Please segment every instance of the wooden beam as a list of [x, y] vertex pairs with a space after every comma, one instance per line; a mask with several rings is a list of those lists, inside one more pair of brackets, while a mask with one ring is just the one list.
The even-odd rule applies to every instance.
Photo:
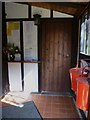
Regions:
[[48, 9], [53, 10], [64, 13], [75, 16], [79, 16], [79, 15], [83, 9], [84, 9], [87, 4], [87, 2], [17, 2], [20, 4], [32, 5], [33, 6], [40, 7]]
[[88, 2], [55, 2], [53, 3], [57, 4], [61, 6], [65, 6], [63, 7], [67, 6], [65, 7], [78, 8], [85, 7], [87, 3]]
[[[84, 6], [84, 10], [83, 8], [78, 16], [79, 19], [89, 7], [90, 9], [90, 1], [89, 1], [86, 6], [85, 8]], [[77, 10], [77, 12], [78, 12], [78, 11]], [[77, 13], [76, 12], [76, 14], [77, 14]]]
[[69, 14], [74, 16], [76, 11], [77, 11], [77, 8], [73, 7], [69, 7], [65, 5], [66, 6], [62, 5], [61, 5], [57, 3], [54, 3], [50, 2], [52, 3], [48, 2], [29, 2], [27, 3], [33, 6], [40, 7], [53, 10], [64, 13]]
[[[39, 3], [47, 3], [52, 4], [50, 3], [61, 5], [59, 6], [63, 6], [75, 8], [85, 7], [87, 3], [88, 2], [36, 2]], [[34, 3], [32, 2], [16, 2], [14, 3], [24, 4], [28, 5], [30, 3]]]

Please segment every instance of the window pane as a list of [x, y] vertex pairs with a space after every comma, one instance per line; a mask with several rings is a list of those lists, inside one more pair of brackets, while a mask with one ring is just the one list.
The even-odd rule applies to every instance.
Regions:
[[20, 51], [20, 22], [18, 21], [19, 22], [13, 21], [9, 21], [11, 22], [7, 22], [6, 26], [7, 24], [7, 29], [6, 27], [7, 31], [7, 38], [8, 48], [11, 49], [14, 44], [13, 50], [11, 51], [10, 52], [8, 55], [8, 59], [10, 60], [9, 56], [10, 57], [9, 55], [11, 52], [15, 52], [15, 53], [15, 60], [19, 60], [22, 58], [20, 56], [22, 55], [17, 53], [15, 51], [15, 47], [18, 47]]
[[23, 36], [24, 42], [23, 40], [24, 46], [24, 60], [38, 60], [38, 55], [37, 48], [38, 50], [37, 45], [37, 27], [38, 26], [34, 25], [34, 21], [24, 21], [23, 23], [23, 27], [24, 33], [23, 31]]
[[82, 21], [81, 26], [80, 42], [80, 52], [86, 54], [86, 55], [90, 55], [90, 15], [89, 11], [85, 11], [87, 12], [83, 15], [85, 16], [82, 16], [81, 23]]
[[31, 18], [32, 16], [32, 19], [34, 14], [38, 14], [41, 15], [41, 18], [50, 18], [50, 10], [48, 9], [46, 9], [38, 7], [31, 6]]
[[28, 18], [28, 5], [18, 4], [19, 3], [6, 2], [5, 4], [5, 8], [6, 18]]
[[63, 13], [55, 11], [53, 11], [53, 17], [56, 18], [73, 18], [74, 16]]
[[90, 17], [88, 20], [88, 42], [87, 46], [88, 44], [87, 48], [88, 52], [87, 50], [89, 56], [90, 54]]
[[81, 45], [80, 52], [86, 53], [85, 52], [85, 45], [86, 35], [85, 28], [86, 30], [85, 23], [82, 23], [81, 26], [81, 43], [80, 47]]

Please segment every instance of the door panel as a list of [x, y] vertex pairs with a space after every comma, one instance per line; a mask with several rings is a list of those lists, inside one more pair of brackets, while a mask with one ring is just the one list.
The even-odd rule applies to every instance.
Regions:
[[42, 50], [42, 69], [41, 86], [41, 91], [62, 92], [69, 92], [70, 86], [69, 74], [69, 70], [71, 62], [71, 48], [72, 30], [72, 21], [70, 20], [43, 20], [45, 21], [41, 21], [41, 32]]

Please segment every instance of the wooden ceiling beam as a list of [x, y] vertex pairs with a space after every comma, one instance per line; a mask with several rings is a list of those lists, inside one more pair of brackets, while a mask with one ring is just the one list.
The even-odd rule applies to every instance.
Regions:
[[87, 3], [88, 2], [55, 2], [53, 3], [57, 4], [61, 6], [73, 8], [78, 8], [85, 7]]
[[87, 4], [87, 2], [20, 2], [20, 4], [26, 4], [38, 7], [40, 7], [53, 10], [64, 13], [78, 17], [81, 13]]
[[[90, 8], [90, 1], [89, 1], [84, 8], [85, 9], [81, 9], [80, 14], [78, 14], [78, 18], [80, 18], [87, 9]], [[77, 10], [77, 12], [76, 15], [78, 12]]]
[[40, 7], [53, 10], [64, 13], [69, 14], [74, 16], [76, 11], [77, 11], [77, 8], [73, 7], [64, 6], [57, 3], [54, 3], [50, 2], [52, 3], [42, 2], [28, 2], [28, 4], [33, 6]]

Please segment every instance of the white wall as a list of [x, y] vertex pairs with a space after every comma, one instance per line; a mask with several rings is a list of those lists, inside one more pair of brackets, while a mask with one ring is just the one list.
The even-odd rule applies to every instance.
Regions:
[[24, 65], [24, 90], [30, 92], [38, 92], [38, 64], [36, 63], [28, 63], [30, 64], [26, 63]]
[[8, 63], [8, 67], [9, 77], [10, 91], [22, 91], [22, 86], [21, 73], [21, 63]]
[[5, 4], [6, 18], [28, 18], [28, 5], [22, 5], [17, 3], [7, 2]]

